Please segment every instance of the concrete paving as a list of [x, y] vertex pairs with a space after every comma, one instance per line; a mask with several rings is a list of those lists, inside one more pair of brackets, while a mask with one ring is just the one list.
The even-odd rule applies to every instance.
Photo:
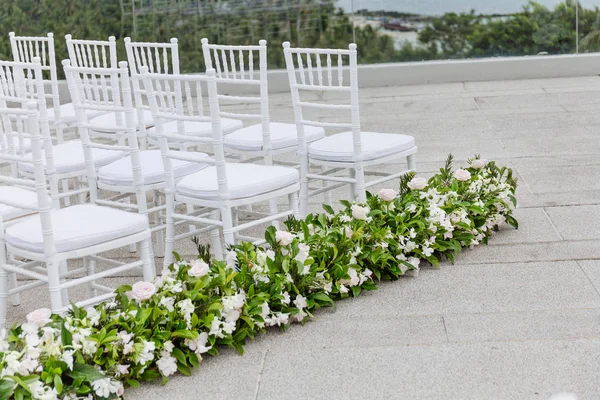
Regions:
[[[316, 320], [283, 333], [273, 330], [249, 343], [244, 356], [225, 348], [218, 357], [207, 357], [192, 377], [174, 376], [166, 386], [151, 383], [127, 392], [128, 399], [325, 399], [546, 399], [553, 393], [564, 391], [577, 393], [580, 399], [600, 399], [600, 209], [600, 76], [518, 81], [477, 82], [361, 89], [363, 130], [414, 134], [419, 148], [417, 159], [420, 174], [428, 176], [437, 171], [450, 151], [456, 156], [457, 165], [475, 153], [513, 168], [519, 180], [517, 219], [522, 223], [518, 232], [504, 226], [490, 244], [463, 252], [452, 266], [446, 262], [439, 270], [425, 267], [417, 278], [406, 277], [394, 283], [383, 283], [378, 291], [338, 303], [337, 311], [325, 310], [316, 313]], [[9, 309], [11, 322], [22, 321], [28, 311], [47, 304], [47, 296], [43, 289], [25, 294], [22, 306]], [[293, 121], [289, 95], [280, 94], [271, 99], [272, 118], [281, 121]], [[177, 245], [186, 259], [194, 257], [194, 246], [187, 241]], [[108, 285], [135, 281], [138, 277], [126, 276], [106, 280]], [[322, 113], [313, 117], [335, 122], [334, 114]], [[347, 189], [335, 190], [334, 199], [347, 198]], [[137, 256], [123, 251], [112, 254], [123, 259]], [[321, 199], [316, 198], [310, 209], [318, 212]], [[314, 100], [332, 100], [327, 98], [314, 94]]]

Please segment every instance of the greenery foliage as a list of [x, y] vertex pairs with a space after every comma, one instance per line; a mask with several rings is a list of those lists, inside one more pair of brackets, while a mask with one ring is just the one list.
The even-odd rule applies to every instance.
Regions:
[[142, 282], [117, 288], [115, 301], [84, 309], [75, 307], [67, 316], [50, 315], [50, 310], [41, 309], [29, 314], [26, 323], [0, 334], [0, 400], [32, 399], [82, 398], [105, 399], [121, 398], [125, 387], [159, 379], [166, 383], [169, 376], [178, 372], [189, 376], [192, 368], [198, 367], [204, 354], [217, 355], [220, 346], [233, 347], [242, 353], [245, 342], [269, 327], [277, 326], [284, 330], [293, 322], [305, 323], [316, 308], [335, 306], [334, 301], [359, 294], [364, 290], [375, 290], [380, 280], [395, 280], [410, 270], [418, 271], [421, 258], [436, 266], [444, 259], [453, 260], [463, 247], [486, 243], [492, 232], [505, 221], [517, 228], [512, 212], [516, 204], [516, 183], [511, 170], [474, 157], [466, 168], [453, 171], [451, 157], [441, 171], [428, 180], [410, 174], [401, 180], [399, 190], [384, 189], [360, 205], [342, 201], [343, 209], [337, 213], [329, 206], [324, 206], [326, 213], [309, 215], [305, 220], [290, 219], [285, 222], [288, 231], [279, 231], [270, 226], [265, 233], [268, 247], [258, 247], [251, 243], [243, 243], [230, 249], [224, 261], [211, 260], [205, 247], [199, 246], [199, 259], [189, 262], [178, 259], [154, 283]]

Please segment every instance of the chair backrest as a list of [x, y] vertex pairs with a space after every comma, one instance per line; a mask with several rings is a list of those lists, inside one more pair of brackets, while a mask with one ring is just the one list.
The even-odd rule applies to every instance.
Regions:
[[[154, 120], [165, 169], [167, 193], [174, 193], [174, 178], [171, 159], [212, 164], [216, 166], [220, 198], [225, 199], [229, 198], [221, 122], [215, 73], [215, 69], [208, 69], [205, 75], [190, 75], [150, 74], [144, 66], [142, 72], [142, 79]], [[213, 145], [214, 158], [209, 158], [203, 153], [172, 150], [169, 141], [177, 143], [184, 142]], [[197, 122], [210, 122], [212, 126], [212, 137], [190, 135], [185, 132], [184, 125], [186, 121]], [[207, 86], [210, 116], [205, 116], [201, 102], [196, 99], [202, 98], [202, 84]], [[163, 124], [171, 121], [178, 121], [178, 133], [163, 131]]]
[[72, 35], [68, 34], [65, 36], [69, 58], [73, 67], [108, 68], [118, 68], [116, 45], [116, 40], [114, 36], [110, 36], [107, 41], [72, 39]]
[[[36, 123], [42, 136], [46, 162], [45, 174], [49, 177], [48, 181], [50, 185], [56, 205], [58, 200], [58, 191], [55, 179], [55, 168], [53, 159], [53, 148], [47, 113], [41, 62], [39, 57], [34, 57], [31, 63], [20, 62], [0, 61], [0, 107], [6, 107], [10, 105], [18, 105], [18, 107], [23, 108], [32, 101], [37, 103], [36, 110], [38, 116]], [[23, 157], [29, 149], [24, 144], [23, 135], [11, 136], [7, 133], [2, 140], [10, 140], [4, 143], [7, 149], [14, 145], [14, 150], [20, 152]], [[16, 118], [10, 126], [16, 132], [24, 132], [25, 121], [21, 118]], [[19, 176], [16, 163], [11, 163], [11, 171], [14, 178]], [[10, 125], [5, 125], [6, 130]]]
[[124, 41], [132, 79], [135, 105], [139, 115], [138, 119], [140, 122], [140, 136], [143, 141], [146, 134], [146, 127], [143, 121], [142, 114], [142, 110], [147, 109], [149, 110], [149, 106], [144, 101], [145, 92], [140, 81], [140, 72], [142, 67], [147, 67], [150, 73], [166, 74], [170, 74], [180, 75], [178, 45], [178, 39], [172, 38], [169, 43], [132, 42], [130, 38], [126, 37]]
[[58, 84], [56, 59], [55, 54], [54, 37], [53, 33], [49, 33], [45, 36], [39, 37], [17, 36], [14, 32], [10, 32], [9, 36], [13, 58], [14, 62], [19, 62], [32, 63], [35, 57], [40, 58], [41, 67], [42, 71], [48, 71], [47, 75], [48, 79], [43, 80], [50, 83], [51, 93], [46, 96], [52, 99], [52, 106], [60, 112], [58, 108], [60, 104]]
[[[358, 87], [357, 48], [356, 44], [350, 44], [348, 49], [326, 49], [292, 48], [289, 42], [284, 42], [283, 46], [298, 133], [300, 152], [304, 153], [306, 149], [306, 142], [304, 131], [305, 125], [318, 127], [351, 130], [353, 134], [354, 156], [356, 160], [362, 159], [362, 148], [360, 132], [359, 104]], [[350, 112], [350, 117], [344, 122], [322, 122], [305, 119], [303, 115], [303, 109], [317, 109], [334, 110]], [[301, 93], [315, 91], [327, 93], [331, 92], [348, 93], [348, 104], [329, 104], [306, 101], [302, 100]]]
[[[258, 45], [227, 45], [209, 44], [208, 39], [204, 38], [201, 40], [206, 69], [214, 68], [216, 72], [216, 80], [218, 84], [228, 84], [244, 86], [248, 88], [258, 88], [259, 96], [238, 96], [219, 94], [219, 101], [233, 101], [251, 104], [260, 103], [260, 113], [233, 113], [221, 111], [221, 116], [246, 120], [259, 120], [262, 126], [263, 140], [263, 149], [270, 151], [271, 147], [269, 106], [267, 66], [267, 40], [260, 40]], [[255, 60], [258, 60], [258, 73], [254, 70]]]
[[[96, 204], [113, 206], [123, 208], [137, 208], [144, 214], [147, 204], [140, 157], [140, 152], [136, 130], [128, 66], [127, 62], [119, 62], [118, 68], [105, 68], [73, 67], [69, 60], [64, 60], [62, 64], [65, 71], [70, 92], [76, 112], [79, 135], [83, 145], [87, 176], [90, 190], [90, 201]], [[138, 206], [132, 207], [116, 201], [98, 199], [97, 174], [92, 149], [112, 150], [130, 156], [133, 176], [133, 180]], [[110, 112], [115, 113], [115, 126], [109, 127], [119, 137], [124, 138], [117, 144], [110, 144], [100, 141], [94, 142], [87, 131], [93, 126], [88, 121], [87, 110]]]
[[[36, 101], [30, 100], [21, 107], [0, 107], [0, 162], [33, 164], [33, 177], [19, 177], [0, 175], [0, 186], [14, 186], [37, 193], [37, 204], [25, 202], [20, 198], [10, 198], [2, 196], [0, 203], [6, 205], [33, 212], [39, 212], [40, 216], [46, 255], [55, 252], [51, 217], [50, 213], [56, 203], [52, 200], [56, 192], [49, 191], [47, 182], [52, 179], [44, 167], [42, 147], [43, 138], [38, 121], [39, 114]], [[31, 144], [31, 152], [24, 154], [17, 154], [11, 142], [28, 140]], [[19, 124], [15, 121], [25, 121], [25, 125]], [[14, 140], [15, 136], [19, 136], [19, 140]], [[51, 184], [50, 188], [57, 186]], [[5, 146], [6, 142], [10, 145]]]

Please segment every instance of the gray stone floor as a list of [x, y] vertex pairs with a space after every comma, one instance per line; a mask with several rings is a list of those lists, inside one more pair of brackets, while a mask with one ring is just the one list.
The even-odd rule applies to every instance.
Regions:
[[[513, 168], [519, 179], [518, 198], [520, 205], [515, 214], [522, 227], [517, 231], [504, 227], [489, 244], [460, 254], [455, 265], [443, 265], [440, 269], [424, 268], [419, 277], [382, 284], [380, 290], [338, 304], [337, 311], [328, 310], [317, 313], [317, 318], [303, 326], [294, 326], [285, 334], [273, 331], [248, 344], [244, 357], [225, 348], [219, 356], [206, 359], [192, 377], [175, 376], [167, 385], [149, 384], [128, 391], [128, 399], [441, 399], [547, 399], [551, 394], [562, 391], [576, 392], [580, 399], [600, 399], [600, 134], [600, 77], [591, 77], [495, 82], [476, 82], [364, 89], [361, 93], [363, 130], [414, 134], [418, 145], [417, 165], [423, 176], [436, 172], [450, 151], [459, 163], [475, 153]], [[25, 295], [22, 306], [10, 309], [11, 321], [21, 321], [27, 312], [46, 303], [43, 290]], [[272, 120], [293, 120], [288, 95], [276, 95], [271, 102]], [[188, 258], [193, 256], [193, 247], [183, 242], [179, 247]], [[135, 281], [135, 276], [106, 280], [113, 284]], [[346, 190], [335, 192], [335, 200], [346, 197]], [[331, 115], [317, 115], [331, 121]]]

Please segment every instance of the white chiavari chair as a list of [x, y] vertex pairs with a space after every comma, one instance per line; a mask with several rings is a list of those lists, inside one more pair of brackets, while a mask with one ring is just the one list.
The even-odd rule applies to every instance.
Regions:
[[[85, 146], [101, 149], [112, 149], [125, 152], [127, 156], [112, 163], [99, 168], [96, 175], [96, 188], [90, 185], [91, 191], [96, 191], [91, 195], [98, 197], [98, 191], [117, 193], [113, 200], [98, 200], [100, 204], [111, 205], [138, 211], [153, 216], [155, 225], [151, 230], [156, 233], [157, 255], [161, 257], [164, 255], [164, 225], [162, 215], [166, 206], [161, 204], [161, 193], [166, 185], [161, 150], [142, 150], [129, 142], [128, 146], [108, 144], [92, 143], [93, 138], [88, 131], [93, 125], [85, 117], [86, 113], [78, 113], [80, 134]], [[118, 85], [120, 81], [114, 69], [98, 68], [70, 67], [70, 60], [65, 60], [62, 65], [66, 72], [70, 91], [77, 108], [85, 110], [94, 109], [111, 110], [116, 116], [117, 125], [110, 127], [118, 136], [124, 133], [124, 117], [119, 105], [121, 101]], [[136, 194], [137, 187], [131, 166], [136, 159], [135, 169], [139, 169], [146, 192], [152, 194], [149, 202], [139, 203], [130, 203], [130, 198]], [[173, 162], [173, 172], [176, 180], [205, 168], [205, 165], [186, 161]], [[120, 71], [127, 71], [127, 62], [119, 62]], [[131, 87], [127, 86], [127, 91], [131, 96]]]
[[[167, 43], [133, 42], [128, 36], [124, 41], [131, 73], [138, 112], [150, 109], [144, 104], [145, 92], [140, 82], [140, 71], [142, 67], [147, 67], [150, 73], [167, 74], [180, 75], [178, 44], [178, 40], [174, 37]], [[212, 136], [212, 128], [211, 123], [187, 121], [184, 126], [188, 135], [199, 136]], [[243, 122], [236, 119], [222, 118], [222, 128], [225, 135], [243, 127]], [[177, 125], [175, 121], [172, 121], [163, 125], [163, 130], [167, 132], [177, 132]], [[148, 128], [149, 140], [157, 145], [155, 128]], [[179, 145], [185, 148], [189, 147], [189, 143], [183, 143]]]
[[[225, 148], [228, 153], [239, 154], [255, 157], [258, 155], [264, 159], [265, 164], [272, 165], [274, 155], [295, 153], [298, 149], [298, 139], [295, 123], [271, 122], [270, 116], [267, 71], [267, 40], [261, 40], [258, 45], [229, 45], [209, 44], [208, 39], [204, 37], [201, 41], [206, 68], [212, 68], [216, 69], [217, 84], [235, 85], [243, 88], [250, 93], [254, 88], [255, 95], [238, 96], [219, 94], [219, 103], [235, 102], [237, 106], [245, 106], [259, 104], [258, 112], [242, 112], [232, 113], [221, 110], [221, 116], [236, 118], [246, 121], [255, 121], [255, 122], [224, 137]], [[310, 142], [324, 137], [325, 133], [322, 127], [310, 127], [304, 130], [306, 141]], [[254, 69], [257, 61], [259, 69]]]
[[[41, 65], [41, 60], [35, 56], [32, 63], [20, 63], [4, 61], [0, 61], [0, 81], [4, 86], [4, 95], [11, 97], [5, 101], [22, 105], [31, 100], [38, 100], [38, 104], [45, 148], [50, 145], [52, 150], [44, 159], [53, 158], [54, 171], [48, 171], [48, 173], [55, 174], [56, 178], [61, 185], [61, 192], [59, 196], [62, 200], [64, 205], [70, 205], [70, 197], [79, 195], [83, 200], [88, 190], [84, 182], [86, 174], [85, 161], [81, 140], [71, 140], [63, 143], [53, 144], [50, 132], [48, 121], [44, 88]], [[95, 149], [93, 153], [98, 167], [112, 162], [122, 157], [121, 153], [99, 149]], [[30, 163], [18, 164], [18, 171], [20, 176], [32, 176], [34, 171]], [[74, 183], [71, 190], [70, 180]], [[27, 140], [23, 140], [23, 144], [27, 145]]]
[[[233, 244], [236, 239], [236, 233], [258, 225], [297, 214], [298, 170], [289, 167], [225, 162], [223, 139], [216, 81], [214, 69], [209, 69], [205, 75], [179, 76], [160, 74], [149, 74], [145, 68], [141, 74], [154, 117], [167, 178], [166, 196], [167, 202], [167, 220], [165, 265], [171, 262], [171, 252], [175, 240], [194, 234], [189, 232], [176, 237], [174, 227], [175, 221], [187, 221], [199, 224], [206, 224], [214, 234], [216, 228], [222, 228], [226, 244]], [[289, 210], [234, 226], [232, 214], [233, 209], [277, 198], [287, 196], [290, 204]], [[172, 170], [172, 163], [176, 160], [187, 160], [211, 165], [176, 182]], [[204, 153], [173, 150], [168, 141], [187, 141], [213, 146], [214, 157], [207, 157]], [[212, 126], [212, 137], [186, 136], [185, 121], [211, 122]], [[178, 213], [175, 208], [175, 202], [195, 205], [204, 209], [215, 210], [208, 218], [199, 216]], [[194, 101], [194, 97], [202, 96], [201, 85], [207, 85], [210, 117], [205, 116], [201, 109], [199, 100]], [[177, 120], [178, 133], [163, 132], [162, 125]], [[256, 240], [239, 234], [237, 238]], [[222, 254], [219, 247], [215, 251], [220, 258]]]
[[[352, 198], [363, 202], [366, 198], [366, 188], [400, 177], [407, 172], [416, 170], [415, 157], [417, 150], [414, 138], [408, 135], [361, 131], [359, 112], [357, 49], [356, 44], [350, 44], [348, 49], [323, 49], [293, 48], [286, 41], [283, 45], [299, 139], [299, 148], [301, 184], [300, 197], [300, 214], [304, 217], [307, 213], [309, 198], [325, 190], [329, 190], [349, 184]], [[303, 109], [317, 109], [347, 113], [343, 118], [344, 122], [321, 122], [303, 118]], [[305, 93], [316, 91], [326, 93], [345, 93], [347, 97], [347, 104], [332, 104], [307, 101], [302, 99]], [[396, 173], [365, 171], [365, 168], [389, 163], [402, 158], [406, 158], [408, 170]], [[343, 131], [310, 143], [306, 139], [306, 127], [315, 126]], [[334, 183], [326, 187], [309, 193], [309, 180], [320, 180]], [[312, 165], [323, 166], [330, 169], [317, 174], [309, 173]], [[347, 170], [350, 177], [335, 176], [336, 172]], [[373, 175], [381, 177], [365, 182], [365, 175]]]
[[[114, 36], [110, 36], [107, 41], [95, 40], [73, 39], [69, 33], [65, 37], [71, 66], [75, 67], [98, 68], [118, 68], [117, 52], [116, 47], [116, 40]], [[92, 136], [110, 140], [122, 139], [123, 135], [118, 135], [110, 129], [117, 124], [115, 113], [105, 113], [94, 118], [90, 118], [89, 122], [92, 126], [89, 131], [90, 135]], [[137, 112], [135, 115], [135, 122], [136, 128], [142, 132], [148, 127], [152, 126], [151, 115], [147, 109], [143, 114], [143, 119], [139, 120]]]
[[[48, 192], [48, 182], [56, 181], [48, 172], [48, 160], [44, 160], [41, 142], [45, 141], [38, 119], [38, 110], [35, 102], [27, 102], [25, 108], [0, 108], [0, 116], [4, 121], [19, 120], [26, 114], [27, 130], [10, 129], [2, 135], [18, 134], [31, 141], [31, 152], [23, 155], [15, 153], [14, 149], [0, 152], [0, 159], [11, 162], [31, 164], [34, 171], [32, 179], [0, 176], [3, 183], [36, 191], [37, 203], [26, 206], [29, 210], [39, 214], [22, 219], [5, 229], [0, 225], [0, 328], [6, 323], [7, 300], [9, 296], [46, 284], [49, 288], [52, 312], [63, 312], [68, 306], [67, 289], [84, 284], [88, 285], [88, 298], [76, 304], [83, 307], [115, 296], [112, 290], [94, 281], [138, 267], [143, 267], [144, 279], [149, 280], [155, 278], [150, 249], [150, 232], [146, 216], [92, 204], [76, 205], [60, 209], [53, 207], [52, 190]], [[100, 253], [126, 246], [132, 243], [141, 243], [141, 260], [125, 264], [100, 272], [92, 271], [86, 261]], [[14, 273], [31, 278], [32, 282], [9, 288], [8, 274]], [[84, 258], [84, 267], [66, 271], [66, 260]], [[24, 208], [25, 204], [16, 199], [0, 197], [0, 203], [6, 206]], [[10, 262], [7, 253], [32, 262], [15, 264]], [[69, 280], [65, 279], [84, 271], [87, 276]], [[132, 121], [129, 117], [128, 134], [133, 135]], [[100, 295], [95, 294], [97, 290], [107, 292]], [[143, 196], [143, 186], [139, 192]]]
[[[38, 37], [18, 36], [13, 32], [9, 32], [9, 37], [14, 61], [19, 62], [31, 63], [36, 57], [40, 58], [46, 86], [50, 88], [50, 93], [46, 93], [46, 98], [50, 100], [51, 107], [48, 107], [47, 112], [49, 124], [54, 129], [58, 143], [64, 142], [64, 130], [73, 126], [76, 121], [74, 106], [71, 102], [61, 104], [60, 100], [57, 69], [55, 54], [54, 39], [53, 33], [49, 33], [45, 36]], [[96, 112], [89, 115], [90, 118], [103, 114]]]

